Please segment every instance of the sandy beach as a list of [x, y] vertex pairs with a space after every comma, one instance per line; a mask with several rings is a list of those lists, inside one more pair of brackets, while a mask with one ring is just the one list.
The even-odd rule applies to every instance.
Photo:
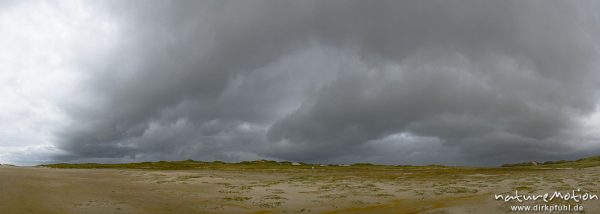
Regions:
[[[600, 168], [536, 170], [454, 170], [446, 168], [425, 168], [420, 169], [365, 172], [336, 171], [327, 169], [280, 171], [191, 170], [84, 169], [58, 169], [39, 167], [15, 167], [1, 166], [0, 171], [0, 213], [511, 213], [509, 205], [534, 204], [540, 202], [531, 203], [505, 202], [494, 199], [494, 194], [508, 194], [516, 190], [526, 193], [539, 193], [570, 190], [579, 188], [590, 193], [599, 193]], [[600, 213], [598, 199], [579, 203], [585, 208], [584, 213]]]

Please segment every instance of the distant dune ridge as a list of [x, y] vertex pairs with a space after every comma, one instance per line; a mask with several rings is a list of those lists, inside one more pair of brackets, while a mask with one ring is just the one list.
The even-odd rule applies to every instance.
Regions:
[[594, 156], [588, 157], [572, 161], [565, 160], [553, 161], [538, 162], [534, 161], [509, 164], [503, 164], [502, 167], [534, 167], [549, 168], [547, 167], [554, 168], [580, 168], [593, 167], [600, 166], [600, 156]]
[[[419, 167], [448, 167], [443, 165], [429, 165], [423, 166], [401, 165], [391, 166], [393, 165], [383, 165], [367, 163], [356, 163], [349, 165], [345, 164], [331, 165], [317, 164], [300, 162], [300, 163], [285, 161], [264, 160], [246, 161], [235, 163], [229, 163], [221, 161], [205, 162], [207, 161], [197, 161], [189, 159], [181, 161], [167, 161], [149, 162], [127, 163], [104, 164], [100, 163], [63, 163], [39, 165], [43, 167], [58, 168], [85, 168], [89, 169], [100, 168], [122, 168], [145, 169], [171, 169], [175, 170], [190, 169], [230, 169], [234, 170], [239, 169], [284, 169], [286, 168], [301, 169], [327, 168], [334, 169], [342, 167], [359, 168]], [[583, 168], [600, 166], [600, 156], [593, 156], [571, 161], [567, 160], [551, 161], [540, 162], [534, 161], [518, 163], [506, 164], [501, 165], [501, 167], [526, 167], [549, 168]]]

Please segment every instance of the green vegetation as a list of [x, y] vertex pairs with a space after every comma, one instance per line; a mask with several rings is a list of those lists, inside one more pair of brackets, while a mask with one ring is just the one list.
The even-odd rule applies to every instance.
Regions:
[[267, 195], [263, 197], [263, 199], [276, 200], [288, 200], [288, 199], [282, 196], [274, 194], [270, 194], [272, 195]]
[[[532, 162], [505, 164], [500, 168], [494, 167], [452, 167], [440, 165], [415, 166], [407, 165], [399, 165], [395, 166], [366, 163], [357, 163], [350, 165], [326, 165], [303, 163], [294, 163], [287, 161], [260, 160], [250, 161], [244, 161], [237, 163], [230, 163], [219, 161], [208, 162], [191, 160], [177, 161], [165, 161], [151, 162], [129, 163], [106, 164], [98, 163], [82, 163], [74, 164], [64, 163], [41, 165], [42, 167], [59, 168], [98, 169], [108, 168], [125, 169], [167, 170], [239, 170], [284, 171], [309, 170], [313, 172], [328, 171], [346, 171], [369, 170], [387, 171], [394, 170], [422, 171], [432, 175], [451, 174], [479, 171], [498, 171], [500, 172], [508, 170], [533, 170], [553, 168], [582, 168], [600, 166], [600, 156], [595, 156], [571, 161], [564, 160], [556, 161], [547, 161], [542, 163]], [[396, 175], [390, 174], [390, 179], [394, 179]], [[431, 169], [443, 169], [441, 170], [429, 170]], [[183, 179], [194, 179], [192, 178], [180, 178]]]
[[478, 191], [477, 189], [473, 189], [464, 187], [454, 186], [448, 186], [446, 187], [439, 187], [435, 188], [434, 193], [440, 195], [438, 194], [450, 193], [454, 194], [465, 193], [477, 193]]
[[600, 166], [600, 156], [594, 156], [571, 161], [566, 160], [552, 161], [547, 161], [542, 163], [534, 162], [528, 162], [509, 164], [505, 164], [501, 167], [515, 167], [538, 168], [583, 168]]
[[[228, 163], [220, 161], [209, 162], [189, 160], [183, 161], [165, 161], [151, 162], [129, 163], [108, 164], [92, 163], [86, 163], [72, 164], [64, 163], [41, 165], [39, 166], [54, 168], [67, 168], [90, 169], [112, 168], [129, 169], [145, 169], [168, 170], [177, 170], [200, 169], [268, 169], [292, 167], [291, 162], [280, 162], [267, 160], [247, 161], [236, 163]], [[302, 165], [300, 166], [292, 166], [295, 168], [309, 168], [312, 166]]]
[[226, 197], [222, 198], [223, 200], [228, 201], [246, 201], [251, 199], [251, 197], [243, 197], [239, 196], [236, 196], [232, 197]]
[[68, 163], [63, 163], [39, 165], [43, 167], [58, 168], [96, 169], [108, 168], [127, 169], [139, 169], [162, 170], [188, 170], [197, 169], [220, 170], [284, 170], [288, 169], [299, 170], [297, 169], [318, 171], [321, 170], [341, 170], [372, 169], [382, 169], [380, 170], [403, 168], [409, 169], [413, 168], [434, 167], [445, 167], [440, 165], [430, 166], [397, 166], [379, 165], [368, 163], [358, 163], [350, 165], [326, 165], [302, 163], [294, 163], [287, 161], [277, 162], [279, 161], [267, 160], [245, 161], [237, 163], [230, 163], [219, 161], [210, 162], [190, 160], [183, 161], [166, 161], [150, 162], [128, 163], [107, 164], [97, 163], [78, 163], [74, 164]]

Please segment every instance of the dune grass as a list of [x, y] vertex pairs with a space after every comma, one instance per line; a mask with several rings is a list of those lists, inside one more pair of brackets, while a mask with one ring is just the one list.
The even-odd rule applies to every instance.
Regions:
[[[460, 167], [437, 165], [418, 166], [406, 165], [382, 165], [367, 163], [358, 163], [350, 165], [328, 165], [305, 163], [294, 163], [286, 161], [260, 160], [230, 163], [219, 161], [208, 162], [191, 160], [177, 161], [169, 161], [126, 163], [116, 163], [112, 164], [104, 163], [63, 163], [40, 165], [41, 167], [72, 169], [135, 169], [158, 170], [244, 170], [271, 171], [298, 171], [309, 170], [314, 172], [325, 171], [371, 171], [375, 172], [396, 171], [400, 170], [405, 171], [418, 171], [425, 175], [429, 174], [432, 176], [443, 174], [452, 174], [484, 172], [498, 172], [519, 170], [524, 171], [533, 170], [565, 168], [582, 168], [600, 166], [600, 156], [596, 156], [570, 161], [563, 160], [559, 161], [548, 161], [541, 163], [532, 162], [509, 164], [505, 164], [500, 167]], [[393, 173], [388, 176], [394, 176]]]
[[539, 162], [541, 163], [535, 162], [525, 162], [521, 163], [505, 164], [501, 167], [519, 167], [524, 168], [522, 167], [529, 168], [583, 168], [600, 166], [600, 156], [591, 156], [593, 157], [582, 158], [577, 160], [571, 161], [565, 160], [553, 161]]
[[381, 165], [366, 163], [360, 163], [349, 165], [328, 165], [301, 163], [295, 165], [291, 162], [285, 161], [280, 162], [271, 160], [244, 161], [236, 163], [230, 163], [219, 161], [210, 162], [190, 160], [185, 160], [183, 161], [167, 161], [149, 162], [104, 164], [102, 163], [63, 163], [39, 165], [43, 167], [56, 168], [96, 169], [108, 168], [129, 169], [146, 169], [169, 170], [207, 169], [211, 170], [282, 170], [291, 169], [296, 170], [300, 169], [309, 170], [351, 170], [362, 169], [385, 170], [404, 168], [408, 169], [415, 168], [432, 167], [439, 168], [443, 168], [445, 167], [440, 165], [424, 166], [413, 166], [407, 165], [397, 166]]

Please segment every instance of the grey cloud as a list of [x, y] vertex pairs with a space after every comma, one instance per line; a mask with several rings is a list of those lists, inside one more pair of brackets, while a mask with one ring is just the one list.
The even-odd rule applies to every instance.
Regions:
[[[259, 157], [306, 161], [360, 161], [430, 163], [437, 161], [448, 163], [467, 163], [474, 160], [484, 164], [494, 164], [511, 159], [546, 158], [579, 154], [568, 140], [578, 127], [578, 119], [593, 112], [598, 102], [598, 47], [594, 45], [598, 37], [598, 17], [593, 2], [537, 1], [270, 1], [163, 1], [153, 4], [137, 1], [108, 1], [98, 3], [101, 12], [110, 14], [119, 24], [122, 37], [110, 56], [91, 60], [84, 67], [91, 74], [83, 91], [90, 96], [80, 103], [65, 105], [74, 121], [75, 126], [58, 134], [57, 146], [69, 153], [55, 159], [76, 161], [89, 158], [180, 159], [186, 158], [236, 160]], [[442, 157], [420, 156], [411, 160], [400, 158], [389, 150], [409, 154], [447, 154]], [[401, 134], [415, 136], [409, 145], [394, 137]]]
[[0, 11], [13, 7], [18, 4], [22, 2], [23, 1], [9, 0], [5, 0], [0, 2]]

